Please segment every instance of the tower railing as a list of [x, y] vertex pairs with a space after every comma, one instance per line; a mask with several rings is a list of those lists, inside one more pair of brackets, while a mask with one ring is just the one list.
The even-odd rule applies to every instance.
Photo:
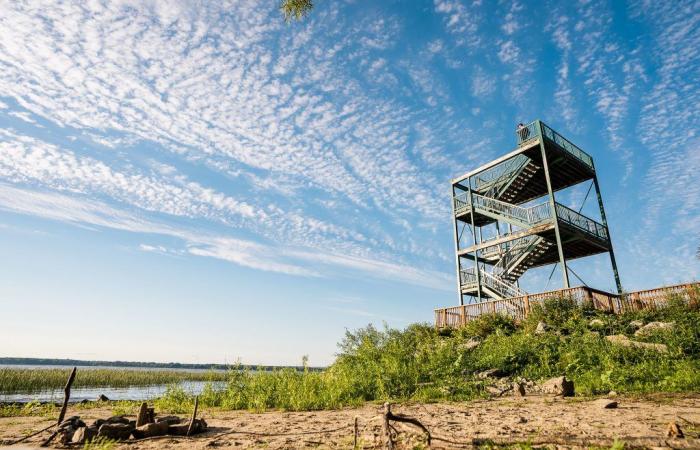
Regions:
[[[475, 210], [481, 209], [516, 221], [529, 226], [533, 226], [553, 218], [549, 202], [545, 202], [528, 207], [522, 207], [472, 193]], [[556, 209], [558, 218], [580, 230], [588, 233], [602, 240], [608, 240], [608, 233], [606, 227], [600, 223], [561, 204], [555, 202]], [[461, 214], [470, 208], [470, 203], [468, 193], [454, 197], [455, 215]]]
[[[490, 289], [503, 298], [523, 296], [523, 295], [527, 295], [525, 291], [500, 279], [489, 272], [479, 270], [479, 274], [482, 284]], [[460, 270], [461, 286], [466, 287], [476, 285], [477, 281], [476, 271], [476, 267], [471, 267]]]
[[[544, 136], [551, 141], [582, 162], [592, 170], [594, 167], [592, 157], [584, 151], [547, 125], [540, 121]], [[516, 133], [518, 145], [520, 146], [540, 136], [539, 128], [537, 125], [538, 121], [534, 121], [526, 125], [522, 128], [516, 129]]]

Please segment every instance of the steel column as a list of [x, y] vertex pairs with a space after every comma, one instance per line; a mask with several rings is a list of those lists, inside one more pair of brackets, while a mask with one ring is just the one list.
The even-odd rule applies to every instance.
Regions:
[[608, 239], [609, 249], [609, 253], [612, 267], [617, 289], [619, 295], [622, 295], [623, 291], [614, 254], [610, 232], [607, 221], [599, 186], [597, 178], [597, 174], [594, 166], [594, 171], [593, 180], [596, 191], [600, 212], [602, 224], [605, 227]]
[[[474, 224], [474, 212], [472, 191], [471, 184], [471, 177], [467, 177], [468, 185], [468, 189], [470, 205], [470, 215], [472, 232], [474, 245], [477, 246], [476, 228]], [[475, 249], [474, 254], [475, 267], [476, 271], [477, 289], [477, 301], [480, 303], [482, 300], [480, 272], [478, 261], [478, 249]]]
[[458, 301], [460, 306], [464, 304], [463, 296], [461, 289], [461, 266], [459, 252], [460, 248], [459, 244], [458, 221], [456, 217], [455, 210], [455, 204], [456, 190], [454, 185], [452, 185], [452, 191], [453, 197], [452, 202], [453, 210], [454, 232], [454, 237], [456, 253], [455, 252], [456, 258], [458, 297]]
[[548, 193], [551, 212], [554, 220], [554, 228], [558, 252], [563, 276], [564, 288], [567, 289], [570, 287], [567, 267], [560, 234], [554, 194], [552, 188], [544, 142], [544, 134], [541, 122], [537, 119], [537, 126], [540, 137], [540, 146], [543, 163], [543, 165]]

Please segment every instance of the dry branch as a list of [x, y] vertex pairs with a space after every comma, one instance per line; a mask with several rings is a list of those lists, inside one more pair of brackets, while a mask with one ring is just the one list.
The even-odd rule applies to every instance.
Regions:
[[186, 436], [190, 436], [191, 435], [193, 430], [194, 430], [195, 423], [198, 407], [198, 396], [195, 397], [194, 407], [189, 426], [187, 431]]
[[[70, 396], [70, 390], [76, 376], [77, 368], [78, 367], [74, 367], [71, 372], [64, 388], [64, 399], [63, 403], [56, 425], [57, 428], [60, 426], [65, 416]], [[41, 447], [46, 447], [58, 434], [59, 430], [57, 429], [49, 438], [41, 444]]]

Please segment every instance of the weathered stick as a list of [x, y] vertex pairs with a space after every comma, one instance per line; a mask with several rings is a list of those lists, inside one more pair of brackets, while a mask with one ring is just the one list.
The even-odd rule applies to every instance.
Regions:
[[[64, 399], [62, 407], [57, 421], [56, 426], [59, 427], [64, 420], [70, 396], [70, 390], [76, 376], [77, 368], [78, 367], [74, 367], [71, 372], [64, 388]], [[41, 447], [45, 447], [55, 438], [58, 433], [58, 430], [48, 437], [48, 439], [42, 443]]]
[[198, 408], [198, 396], [196, 396], [195, 399], [194, 407], [189, 426], [187, 431], [186, 436], [190, 436], [193, 430], [194, 430], [194, 426]]
[[55, 426], [56, 426], [56, 424], [52, 424], [42, 429], [23, 437], [17, 440], [13, 441], [6, 445], [14, 445], [23, 442], [28, 439], [46, 431]]
[[398, 422], [408, 423], [413, 425], [419, 428], [426, 434], [427, 438], [427, 443], [429, 447], [431, 443], [431, 434], [429, 430], [417, 419], [405, 416], [392, 413], [390, 407], [390, 403], [385, 403], [385, 424], [388, 426], [391, 420]]
[[353, 448], [354, 450], [357, 449], [358, 441], [358, 436], [359, 432], [358, 427], [358, 417], [355, 417], [354, 420], [354, 431]]

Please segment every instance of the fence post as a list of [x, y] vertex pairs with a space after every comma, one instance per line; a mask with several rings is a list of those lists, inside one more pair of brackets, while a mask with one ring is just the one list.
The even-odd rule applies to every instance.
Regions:
[[523, 299], [524, 303], [524, 318], [527, 318], [528, 314], [529, 316], [530, 308], [529, 299], [529, 295], [525, 295]]

